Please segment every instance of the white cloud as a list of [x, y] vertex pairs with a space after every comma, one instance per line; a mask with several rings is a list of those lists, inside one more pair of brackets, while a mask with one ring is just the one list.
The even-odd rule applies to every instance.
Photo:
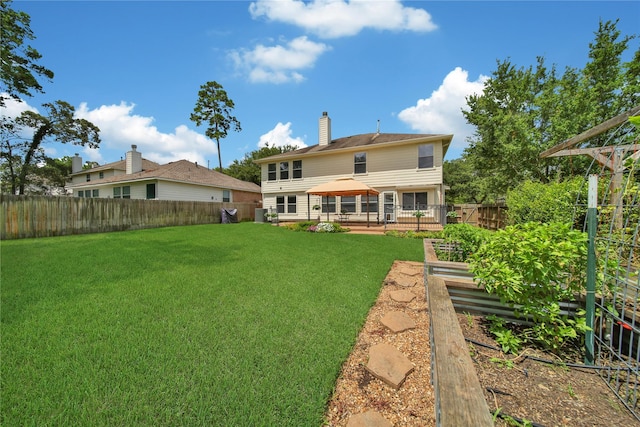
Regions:
[[307, 146], [302, 139], [298, 137], [294, 138], [292, 137], [291, 122], [287, 122], [285, 125], [279, 122], [274, 128], [260, 137], [258, 144], [259, 148], [265, 147], [267, 144], [272, 147], [277, 146], [279, 147], [288, 145], [295, 146], [299, 148], [302, 148]]
[[430, 133], [455, 134], [450, 149], [453, 155], [460, 154], [467, 143], [466, 139], [473, 134], [474, 128], [466, 122], [461, 110], [466, 107], [466, 97], [475, 94], [480, 94], [488, 77], [482, 75], [475, 81], [468, 81], [468, 72], [457, 67], [447, 75], [438, 89], [433, 92], [429, 98], [419, 99], [416, 105], [403, 110], [398, 114], [398, 118], [409, 125], [413, 129], [423, 133]]
[[[82, 103], [76, 111], [76, 117], [87, 119], [100, 128], [101, 148], [121, 151], [123, 154], [131, 149], [131, 145], [137, 145], [145, 158], [161, 163], [183, 159], [205, 164], [207, 156], [217, 153], [216, 145], [205, 136], [189, 129], [184, 124], [176, 127], [174, 133], [162, 133], [153, 125], [154, 117], [146, 117], [133, 114], [134, 105], [122, 102], [118, 105], [104, 105], [90, 111], [86, 103]], [[82, 151], [89, 159], [101, 162], [101, 157], [98, 150], [86, 149]]]
[[403, 6], [399, 0], [381, 0], [377, 1], [365, 0], [314, 0], [310, 2], [304, 2], [300, 0], [259, 0], [250, 4], [249, 11], [254, 19], [264, 17], [269, 20], [282, 22], [298, 26], [321, 37], [332, 38], [352, 36], [367, 28], [378, 30], [405, 31], [425, 32], [434, 30], [438, 27], [433, 23], [429, 13], [422, 9]]
[[332, 48], [324, 44], [313, 42], [303, 35], [283, 45], [267, 46], [260, 44], [256, 46], [251, 50], [233, 50], [229, 54], [237, 69], [246, 72], [251, 82], [258, 83], [274, 83], [299, 82], [305, 79], [299, 71], [313, 66], [320, 55]]
[[[119, 157], [124, 158], [124, 154], [131, 149], [131, 145], [137, 145], [145, 158], [162, 164], [168, 162], [184, 159], [206, 165], [206, 159], [217, 152], [216, 144], [205, 136], [194, 131], [183, 125], [176, 127], [174, 133], [162, 133], [153, 124], [154, 118], [132, 114], [136, 104], [129, 104], [122, 102], [118, 105], [103, 105], [95, 109], [89, 109], [87, 103], [81, 103], [75, 113], [75, 118], [84, 118], [100, 128], [100, 148], [94, 149], [88, 147], [73, 146], [72, 150], [80, 154], [85, 161], [94, 161], [101, 164], [105, 163], [104, 152], [109, 151], [108, 162], [115, 161]], [[39, 111], [25, 102], [7, 99], [2, 110], [2, 115], [16, 117], [26, 110], [37, 112]], [[48, 156], [53, 157], [64, 154], [70, 150], [61, 148], [65, 145], [51, 141], [42, 146]], [[31, 138], [34, 131], [26, 131], [24, 138]], [[122, 153], [114, 158], [113, 152]]]
[[18, 117], [22, 112], [27, 111], [32, 111], [37, 113], [38, 110], [22, 100], [17, 100], [11, 97], [6, 93], [2, 92], [0, 95], [4, 100], [5, 105], [2, 108], [1, 115], [13, 118]]

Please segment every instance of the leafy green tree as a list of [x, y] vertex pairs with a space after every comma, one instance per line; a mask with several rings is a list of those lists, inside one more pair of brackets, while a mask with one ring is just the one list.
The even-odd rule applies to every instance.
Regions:
[[205, 135], [210, 138], [216, 140], [219, 160], [219, 171], [223, 170], [221, 158], [220, 145], [220, 139], [225, 138], [233, 125], [235, 131], [241, 131], [241, 127], [240, 123], [231, 113], [235, 107], [234, 103], [228, 96], [222, 85], [214, 81], [210, 81], [200, 87], [198, 94], [198, 98], [194, 111], [190, 116], [190, 120], [194, 122], [199, 126], [204, 123], [208, 125]]
[[[554, 66], [548, 68], [540, 56], [535, 67], [517, 67], [508, 60], [500, 62], [485, 86], [483, 93], [467, 98], [467, 110], [463, 112], [468, 122], [477, 128], [463, 156], [471, 160], [477, 177], [486, 183], [488, 200], [506, 196], [506, 192], [525, 180], [548, 182], [559, 177], [584, 174], [591, 161], [584, 156], [543, 159], [539, 157], [541, 152], [637, 105], [640, 85], [640, 67], [637, 63], [640, 54], [635, 54], [634, 61], [623, 63], [621, 58], [634, 36], [621, 37], [614, 21], [600, 22], [594, 41], [590, 44], [589, 61], [583, 70], [568, 68], [560, 78]], [[610, 131], [590, 140], [591, 146], [601, 146], [612, 137]]]
[[226, 174], [241, 180], [249, 182], [253, 182], [259, 185], [261, 184], [261, 170], [259, 165], [254, 161], [256, 160], [274, 155], [296, 150], [298, 147], [290, 145], [282, 146], [270, 146], [268, 145], [245, 155], [241, 160], [234, 160], [232, 164], [225, 170]]
[[74, 118], [75, 108], [62, 100], [54, 103], [42, 104], [47, 113], [43, 115], [30, 111], [25, 111], [14, 121], [15, 126], [32, 129], [34, 133], [30, 140], [17, 137], [16, 128], [11, 129], [15, 138], [3, 139], [0, 153], [5, 169], [12, 171], [8, 176], [9, 181], [8, 185], [13, 193], [25, 194], [25, 189], [29, 183], [29, 177], [38, 175], [38, 164], [46, 164], [48, 160], [41, 145], [48, 139], [52, 139], [60, 143], [67, 143], [94, 148], [98, 148], [100, 143], [99, 128], [87, 120]]
[[41, 58], [41, 54], [27, 43], [35, 38], [30, 26], [30, 16], [24, 12], [16, 11], [11, 8], [11, 1], [0, 0], [0, 19], [1, 25], [0, 30], [0, 106], [4, 106], [6, 97], [2, 93], [6, 93], [11, 97], [17, 100], [22, 96], [32, 96], [32, 92], [43, 92], [43, 89], [37, 78], [52, 80], [54, 73], [36, 62]]
[[448, 204], [457, 203], [475, 203], [480, 204], [486, 201], [487, 195], [486, 182], [477, 174], [470, 156], [467, 156], [448, 161], [443, 162], [443, 178], [445, 185], [449, 186], [446, 192], [446, 199]]
[[36, 173], [42, 179], [43, 183], [42, 187], [45, 194], [59, 194], [63, 192], [68, 178], [72, 171], [72, 157], [68, 156], [65, 156], [61, 158], [54, 158], [46, 157], [43, 165], [39, 166]]
[[537, 67], [517, 68], [509, 60], [498, 63], [498, 67], [486, 84], [483, 94], [469, 96], [468, 101], [469, 111], [462, 111], [468, 122], [476, 126], [476, 131], [470, 145], [466, 150], [470, 154], [477, 176], [487, 183], [490, 200], [503, 196], [506, 191], [526, 179], [540, 180], [544, 178], [542, 162], [538, 154], [546, 147], [541, 143], [540, 130], [536, 128], [536, 121], [540, 120], [538, 113], [539, 108], [535, 103], [536, 97], [544, 90], [544, 81], [550, 78], [543, 59], [539, 57]]

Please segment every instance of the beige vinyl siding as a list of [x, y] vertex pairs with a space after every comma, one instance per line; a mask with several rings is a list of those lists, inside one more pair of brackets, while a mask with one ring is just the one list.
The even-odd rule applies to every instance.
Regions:
[[[219, 188], [200, 186], [189, 184], [174, 182], [160, 181], [156, 187], [156, 198], [164, 200], [173, 200], [215, 202], [223, 202], [223, 190]], [[145, 187], [145, 192], [143, 197], [146, 197], [146, 184]], [[231, 196], [233, 202], [233, 193]]]
[[[312, 195], [307, 198], [306, 189], [343, 177], [351, 177], [383, 192], [394, 192], [397, 206], [402, 205], [402, 194], [406, 192], [427, 192], [429, 205], [442, 204], [442, 144], [437, 140], [433, 145], [434, 167], [418, 169], [418, 150], [421, 143], [376, 147], [359, 147], [329, 154], [313, 155], [305, 157], [287, 159], [291, 171], [293, 160], [302, 160], [302, 179], [292, 179], [280, 180], [278, 173], [275, 181], [268, 181], [268, 162], [261, 165], [262, 179], [263, 207], [267, 209], [271, 208], [275, 211], [277, 204], [275, 199], [279, 196], [297, 195], [297, 210], [295, 214], [284, 213], [279, 216], [280, 220], [305, 220], [310, 217], [313, 221], [320, 215], [321, 220], [326, 220], [327, 214], [320, 211], [314, 211], [310, 208], [316, 204], [322, 205], [320, 196]], [[366, 173], [354, 174], [354, 155], [357, 151], [366, 153]], [[367, 213], [362, 211], [361, 199], [358, 195], [356, 199], [356, 211], [349, 218], [356, 221], [366, 221]], [[381, 194], [378, 199], [378, 212], [370, 212], [370, 220], [382, 220], [384, 205]], [[329, 214], [329, 221], [335, 221], [341, 208], [341, 198], [336, 199], [336, 213]], [[285, 159], [274, 160], [279, 172], [279, 163]]]
[[267, 171], [267, 164], [262, 165], [263, 180], [262, 184], [263, 194], [304, 192], [309, 188], [342, 177], [352, 177], [375, 188], [382, 187], [389, 187], [392, 183], [394, 188], [437, 185], [442, 183], [442, 150], [440, 144], [434, 144], [434, 168], [424, 169], [417, 169], [418, 145], [411, 145], [392, 148], [370, 149], [367, 153], [367, 174], [353, 174], [353, 152], [344, 152], [329, 156], [316, 156], [303, 159], [303, 178], [271, 181], [266, 181]]
[[[97, 172], [90, 173], [91, 180], [88, 183], [86, 180], [86, 172], [84, 173], [81, 172], [76, 175], [72, 176], [71, 181], [71, 185], [77, 184], [81, 184], [92, 183], [100, 180], [100, 171]], [[103, 179], [109, 178], [115, 176], [124, 174], [124, 171], [110, 169], [112, 170], [107, 170], [101, 171], [103, 174]]]

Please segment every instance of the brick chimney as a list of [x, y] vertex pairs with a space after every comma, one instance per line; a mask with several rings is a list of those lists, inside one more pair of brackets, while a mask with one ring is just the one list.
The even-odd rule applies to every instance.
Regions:
[[328, 116], [328, 112], [322, 112], [322, 116], [319, 120], [319, 146], [328, 145], [331, 143], [331, 120]]
[[142, 170], [142, 158], [141, 153], [136, 151], [137, 147], [136, 145], [131, 145], [131, 151], [126, 152], [126, 174], [131, 174], [143, 171]]

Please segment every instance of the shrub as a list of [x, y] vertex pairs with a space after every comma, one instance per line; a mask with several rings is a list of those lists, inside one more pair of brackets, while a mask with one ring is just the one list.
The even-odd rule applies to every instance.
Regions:
[[442, 233], [443, 239], [447, 242], [457, 244], [458, 251], [449, 257], [451, 261], [455, 261], [466, 262], [470, 255], [476, 252], [482, 244], [484, 244], [493, 233], [487, 230], [467, 224], [449, 224], [444, 227]]
[[575, 295], [583, 290], [586, 278], [587, 234], [571, 229], [570, 225], [561, 223], [541, 224], [532, 222], [509, 227], [499, 231], [471, 257], [470, 270], [474, 275], [479, 286], [483, 286], [488, 293], [498, 295], [502, 301], [514, 309], [516, 316], [524, 317], [533, 322], [533, 326], [525, 328], [523, 340], [537, 343], [553, 351], [558, 351], [568, 339], [576, 338], [578, 334], [586, 331], [584, 312], [579, 312], [573, 319], [560, 313], [559, 301], [575, 300]]
[[423, 239], [427, 238], [434, 239], [438, 239], [442, 238], [441, 232], [435, 231], [411, 231], [413, 230], [406, 231], [390, 230], [383, 233], [387, 236], [399, 238], [408, 238]]
[[298, 222], [287, 224], [286, 227], [287, 228], [294, 231], [307, 231], [309, 227], [314, 226], [318, 223], [315, 221], [304, 221], [302, 222]]
[[537, 182], [526, 181], [507, 193], [506, 198], [508, 221], [510, 225], [532, 222], [549, 223], [553, 222], [572, 223], [575, 218], [583, 218], [585, 211], [583, 207], [581, 212], [576, 212], [576, 205], [580, 197], [581, 187], [585, 190], [587, 186], [583, 186], [584, 180], [581, 176], [570, 180], [545, 184]]

